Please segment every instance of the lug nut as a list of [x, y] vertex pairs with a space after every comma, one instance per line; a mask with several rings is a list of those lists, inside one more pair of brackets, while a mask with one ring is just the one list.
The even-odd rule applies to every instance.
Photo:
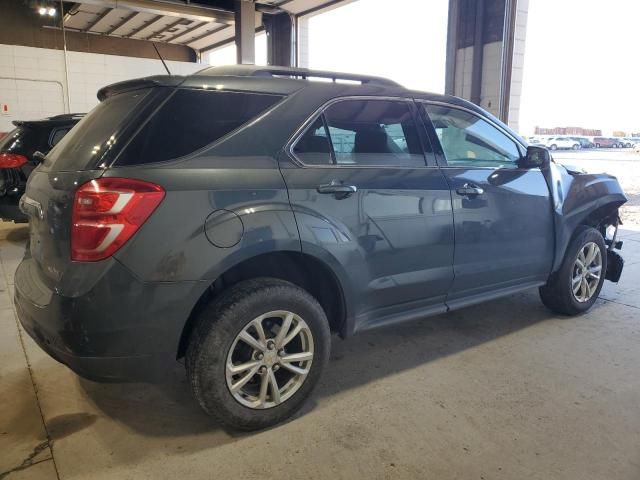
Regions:
[[268, 341], [267, 347], [269, 350], [273, 350], [275, 347], [275, 343], [271, 341], [269, 343]]
[[258, 353], [256, 357], [258, 361], [259, 360], [263, 360], [264, 356], [264, 354], [262, 353]]
[[275, 372], [275, 371], [279, 370], [280, 366], [279, 364], [275, 364], [273, 367], [273, 371]]
[[283, 357], [285, 355], [285, 351], [286, 350], [282, 349], [278, 352], [278, 356]]
[[267, 368], [266, 366], [262, 366], [261, 368], [260, 366], [259, 373], [261, 374], [265, 374], [267, 372]]

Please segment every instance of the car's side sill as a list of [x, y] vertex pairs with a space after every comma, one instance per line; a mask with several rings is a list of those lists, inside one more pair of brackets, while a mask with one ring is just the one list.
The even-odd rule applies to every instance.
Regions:
[[420, 307], [414, 308], [398, 313], [391, 314], [378, 318], [374, 321], [360, 323], [357, 327], [354, 333], [419, 319], [445, 313], [488, 301], [511, 295], [526, 290], [544, 285], [546, 282], [539, 281], [535, 281], [507, 287], [491, 292], [479, 294], [459, 299], [443, 304], [438, 304], [426, 307]]
[[546, 283], [543, 281], [532, 281], [503, 288], [490, 292], [486, 292], [454, 300], [446, 301], [448, 311], [455, 310], [487, 301], [492, 300], [513, 294], [522, 291], [541, 286]]
[[401, 312], [387, 315], [377, 318], [373, 321], [359, 323], [354, 333], [405, 322], [439, 314], [445, 313], [449, 310], [445, 304], [442, 303], [426, 307], [420, 307], [414, 308]]

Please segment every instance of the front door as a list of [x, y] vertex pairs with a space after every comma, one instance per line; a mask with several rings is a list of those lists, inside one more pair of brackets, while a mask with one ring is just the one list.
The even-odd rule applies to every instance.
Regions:
[[473, 300], [478, 296], [513, 288], [544, 283], [550, 273], [554, 250], [554, 231], [550, 193], [542, 172], [538, 169], [521, 169], [517, 163], [524, 149], [504, 130], [494, 123], [468, 110], [447, 105], [421, 103], [422, 107], [431, 121], [426, 120], [427, 126], [435, 128], [435, 141], [442, 148], [440, 162], [451, 189], [455, 228], [454, 281], [446, 302], [451, 307]]
[[453, 277], [453, 225], [449, 188], [443, 175], [434, 163], [427, 164], [417, 126], [415, 104], [408, 99], [386, 100], [370, 99], [342, 99], [329, 105], [324, 112], [311, 121], [304, 133], [295, 142], [281, 166], [300, 233], [303, 251], [329, 256], [345, 274], [351, 291], [351, 330], [362, 328], [390, 319], [403, 310], [434, 308], [444, 310], [444, 300]]

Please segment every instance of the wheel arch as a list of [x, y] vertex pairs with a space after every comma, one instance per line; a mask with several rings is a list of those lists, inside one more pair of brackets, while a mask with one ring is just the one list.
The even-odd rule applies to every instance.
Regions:
[[328, 317], [330, 330], [345, 338], [349, 331], [347, 296], [345, 292], [345, 285], [340, 273], [336, 273], [335, 266], [329, 264], [326, 260], [305, 252], [285, 250], [258, 254], [241, 260], [228, 267], [207, 286], [193, 308], [182, 328], [177, 349], [177, 358], [183, 357], [198, 316], [203, 306], [214, 299], [231, 286], [248, 279], [262, 277], [270, 277], [288, 281], [306, 290], [317, 299]]

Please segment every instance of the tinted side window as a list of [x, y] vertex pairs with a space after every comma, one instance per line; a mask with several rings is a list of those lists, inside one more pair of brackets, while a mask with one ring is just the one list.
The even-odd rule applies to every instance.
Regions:
[[244, 124], [279, 101], [283, 97], [276, 95], [179, 89], [167, 100], [146, 124], [116, 161], [117, 165], [127, 165], [157, 162], [178, 158], [194, 152], [216, 141]]
[[323, 121], [323, 117], [319, 116], [309, 127], [300, 139], [295, 144], [293, 150], [296, 155], [303, 163], [311, 165], [314, 164], [326, 165], [332, 163], [331, 148], [331, 144]]
[[54, 146], [69, 132], [70, 128], [59, 128], [55, 130], [54, 130], [51, 136], [50, 142], [50, 146], [53, 147]]
[[335, 162], [340, 165], [407, 166], [416, 167], [425, 166], [425, 161], [414, 120], [408, 102], [380, 100], [344, 100], [329, 106], [324, 113], [335, 154]]
[[448, 164], [452, 166], [464, 165], [480, 167], [510, 168], [517, 168], [516, 162], [521, 156], [519, 149], [514, 141], [491, 124], [477, 116], [468, 112], [454, 108], [443, 106], [427, 105], [426, 109], [435, 129]]

